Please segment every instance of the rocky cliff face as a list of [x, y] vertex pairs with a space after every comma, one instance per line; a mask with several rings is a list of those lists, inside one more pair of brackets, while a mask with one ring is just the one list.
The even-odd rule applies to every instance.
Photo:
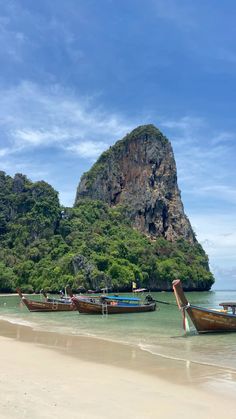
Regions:
[[76, 196], [75, 205], [82, 199], [86, 198], [105, 201], [112, 207], [122, 203], [127, 209], [127, 214], [130, 218], [134, 227], [152, 238], [163, 237], [170, 241], [174, 241], [181, 237], [191, 243], [197, 242], [188, 219], [185, 215], [177, 182], [176, 166], [172, 148], [167, 138], [156, 128], [152, 125], [138, 127], [103, 154], [94, 165], [89, 172], [84, 174], [78, 187]]

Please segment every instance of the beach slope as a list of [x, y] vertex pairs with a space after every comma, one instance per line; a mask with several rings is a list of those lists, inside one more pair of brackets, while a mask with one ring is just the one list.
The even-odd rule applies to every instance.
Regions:
[[[1, 337], [0, 342], [1, 348], [0, 419], [15, 418], [35, 419], [42, 418], [76, 418], [83, 419], [106, 418], [126, 418], [131, 417], [136, 419], [153, 418], [189, 418], [193, 419], [222, 418], [225, 413], [226, 400], [213, 392], [207, 393], [197, 387], [174, 383], [161, 379], [157, 376], [120, 367], [87, 361], [33, 342], [22, 342], [11, 338]], [[236, 402], [232, 399], [227, 400], [227, 415], [232, 418], [236, 409]], [[96, 352], [96, 341], [90, 343]]]

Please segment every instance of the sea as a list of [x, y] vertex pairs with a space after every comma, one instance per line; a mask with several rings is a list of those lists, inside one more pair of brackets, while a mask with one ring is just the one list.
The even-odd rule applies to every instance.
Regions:
[[[110, 315], [88, 315], [77, 312], [70, 312], [30, 313], [22, 303], [19, 297], [14, 295], [0, 296], [0, 319], [16, 324], [28, 326], [35, 330], [60, 333], [64, 335], [73, 335], [98, 338], [107, 341], [118, 342], [137, 347], [156, 356], [200, 364], [210, 365], [229, 369], [236, 373], [236, 333], [208, 334], [197, 334], [189, 318], [190, 331], [186, 334], [183, 329], [181, 313], [176, 305], [173, 293], [161, 292], [152, 294], [153, 298], [168, 304], [157, 303], [158, 307], [156, 312]], [[188, 300], [195, 305], [211, 308], [219, 308], [219, 303], [223, 301], [236, 301], [236, 291], [220, 291], [186, 293]], [[31, 299], [43, 299], [43, 296], [30, 296]], [[130, 296], [132, 294], [124, 294]]]

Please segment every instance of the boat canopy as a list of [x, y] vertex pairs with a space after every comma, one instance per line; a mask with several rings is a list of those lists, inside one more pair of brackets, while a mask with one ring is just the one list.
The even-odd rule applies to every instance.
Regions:
[[139, 289], [134, 289], [133, 292], [135, 293], [139, 293], [147, 291], [147, 289], [145, 288], [137, 288]]
[[102, 296], [103, 298], [115, 301], [140, 301], [140, 299], [139, 298], [129, 297], [112, 296]]

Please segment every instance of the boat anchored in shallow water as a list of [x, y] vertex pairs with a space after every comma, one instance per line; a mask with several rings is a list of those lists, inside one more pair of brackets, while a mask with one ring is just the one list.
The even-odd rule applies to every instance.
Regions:
[[193, 305], [189, 303], [184, 293], [181, 282], [180, 280], [176, 280], [172, 283], [178, 307], [182, 311], [184, 328], [186, 331], [186, 313], [188, 314], [192, 322], [199, 333], [206, 333], [229, 332], [236, 332], [236, 315], [235, 313], [236, 303], [220, 303], [220, 306], [223, 306], [223, 309], [212, 309], [204, 308], [197, 306]]
[[147, 296], [143, 303], [141, 299], [132, 297], [108, 296], [101, 295], [101, 297], [93, 298], [87, 298], [81, 299], [71, 295], [71, 299], [77, 308], [80, 313], [89, 314], [116, 314], [127, 313], [148, 312], [156, 310], [156, 303], [151, 296]]
[[52, 312], [69, 311], [73, 311], [77, 310], [76, 306], [75, 305], [71, 300], [72, 299], [50, 299], [46, 297], [48, 296], [45, 297], [45, 301], [41, 301], [29, 299], [24, 296], [19, 288], [16, 289], [16, 290], [20, 297], [23, 304], [27, 307], [29, 311], [34, 312]]

